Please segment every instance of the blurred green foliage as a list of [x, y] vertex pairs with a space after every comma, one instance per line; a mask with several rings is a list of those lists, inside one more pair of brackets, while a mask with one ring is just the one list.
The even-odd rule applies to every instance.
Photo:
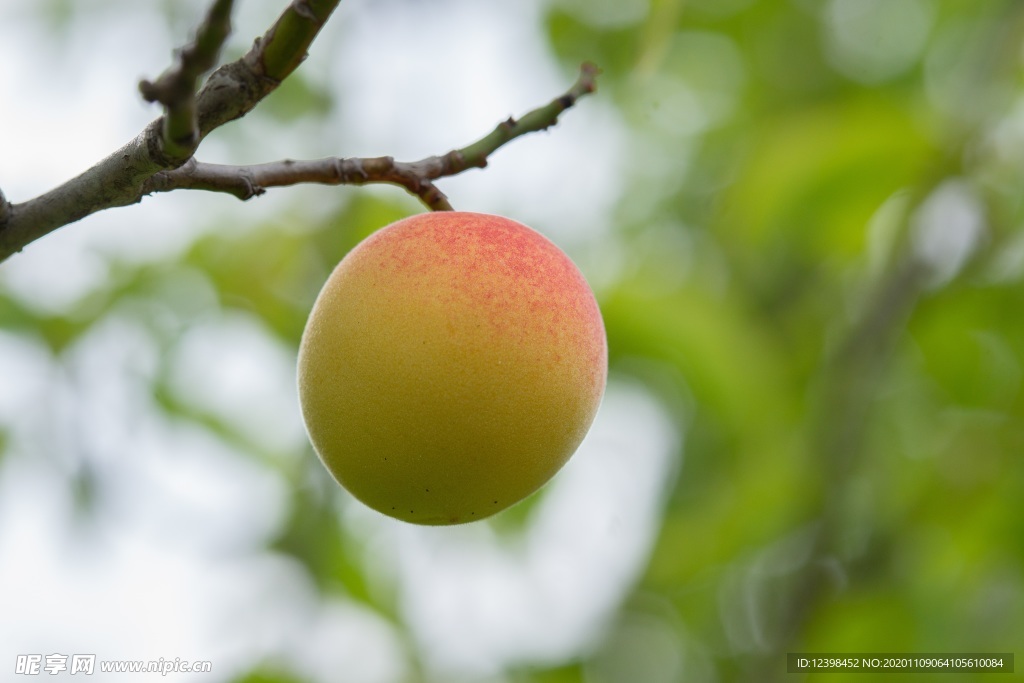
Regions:
[[[623, 278], [603, 300], [614, 362], [636, 357], [660, 361], [697, 403], [687, 436], [688, 459], [639, 593], [661, 595], [686, 627], [685, 646], [695, 646], [724, 680], [772, 680], [784, 677], [770, 665], [785, 651], [1011, 651], [1024, 635], [1024, 557], [1021, 553], [1024, 481], [1021, 409], [1020, 268], [1000, 269], [1019, 236], [1020, 165], [997, 163], [992, 131], [1018, 120], [1022, 8], [1014, 2], [731, 2], [653, 3], [645, 22], [604, 28], [585, 7], [555, 2], [547, 20], [554, 47], [568, 66], [586, 55], [606, 68], [605, 85], [641, 137], [653, 136], [681, 161], [659, 197], [649, 197], [643, 158], [622, 210], [637, 223], [623, 226], [637, 245], [644, 234], [681, 230], [696, 250], [684, 266], [634, 251], [635, 276]], [[945, 278], [922, 242], [927, 230], [970, 230], [955, 223], [956, 204], [923, 218], [922, 205], [951, 178], [962, 185], [982, 228], [960, 248], [964, 264]], [[926, 34], [915, 54], [886, 66], [883, 37], [894, 30]], [[679, 132], [698, 126], [700, 132], [672, 140], [672, 126], [657, 109], [673, 106]], [[775, 553], [788, 542], [790, 562], [773, 568]], [[860, 41], [864, 55], [841, 41], [847, 33]], [[755, 615], [730, 614], [733, 599]], [[891, 25], [894, 15], [926, 25]], [[666, 12], [677, 18], [670, 31], [660, 24]], [[627, 204], [637, 195], [650, 203], [641, 209]], [[682, 91], [690, 101], [671, 102]]]
[[[506, 672], [513, 683], [615, 683], [622, 681], [782, 680], [784, 652], [1011, 651], [1024, 640], [1024, 273], [1022, 128], [1024, 3], [1014, 0], [664, 0], [594, 3], [549, 0], [543, 28], [567, 76], [585, 59], [601, 65], [600, 97], [615, 106], [630, 137], [615, 235], [623, 246], [621, 273], [602, 293], [613, 371], [638, 378], [664, 399], [685, 429], [685, 467], [665, 509], [649, 565], [599, 646], [581, 660]], [[109, 286], [84, 298], [75, 315], [42, 315], [6, 295], [0, 302], [0, 327], [33, 335], [58, 357], [102, 316], [130, 307], [169, 351], [182, 327], [211, 311], [191, 310], [172, 294], [198, 276], [215, 294], [215, 312], [238, 310], [254, 316], [279, 340], [296, 347], [312, 300], [331, 267], [361, 238], [410, 210], [401, 196], [354, 192], [332, 212], [300, 232], [274, 218], [245, 233], [208, 233], [168, 262], [142, 266], [114, 263]], [[370, 588], [359, 540], [340, 524], [321, 474], [293, 464], [291, 516], [272, 548], [302, 562], [320, 590], [360, 600], [401, 628], [393, 600]], [[267, 115], [284, 124], [329, 110], [336, 96], [300, 78], [268, 102]], [[204, 427], [269, 463], [280, 460], [157, 383], [154, 393], [164, 411]], [[242, 677], [240, 683], [299, 680], [267, 670]], [[958, 191], [935, 212], [924, 210], [952, 182]], [[525, 506], [496, 522], [514, 529], [525, 520]], [[63, 21], [70, 3], [47, 5]], [[161, 309], [172, 309], [180, 322], [169, 325]], [[965, 673], [956, 680], [988, 680]]]

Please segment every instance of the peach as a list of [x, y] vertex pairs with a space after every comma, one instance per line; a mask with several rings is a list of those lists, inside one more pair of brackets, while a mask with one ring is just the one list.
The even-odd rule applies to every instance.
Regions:
[[303, 334], [297, 365], [301, 407], [311, 442], [327, 469], [356, 499], [387, 515], [416, 524], [457, 524], [483, 519], [527, 497], [551, 478], [573, 454], [590, 427], [603, 395], [607, 372], [606, 336], [600, 310], [584, 277], [568, 257], [544, 236], [519, 223], [499, 216], [462, 212], [435, 212], [402, 219], [367, 237], [338, 264], [317, 298]]

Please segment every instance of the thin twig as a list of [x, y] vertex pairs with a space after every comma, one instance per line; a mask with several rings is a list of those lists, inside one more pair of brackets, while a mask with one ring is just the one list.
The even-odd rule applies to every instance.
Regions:
[[338, 4], [340, 0], [293, 0], [289, 8], [254, 47], [246, 57], [255, 70], [259, 71], [264, 77], [280, 83], [298, 67], [306, 58], [308, 48]]
[[221, 50], [231, 31], [231, 13], [234, 0], [215, 0], [204, 20], [197, 29], [194, 41], [179, 51], [177, 63], [166, 71], [154, 82], [143, 80], [139, 85], [140, 92], [146, 101], [162, 103], [165, 109], [161, 131], [162, 150], [170, 162], [182, 162], [193, 155], [200, 141], [196, 103], [196, 90], [199, 79], [216, 65]]
[[257, 38], [249, 52], [237, 61], [216, 69], [197, 96], [200, 136], [204, 137], [211, 131], [230, 121], [244, 116], [270, 93], [306, 59], [310, 46], [341, 0], [293, 0], [287, 9], [261, 38]]
[[472, 168], [482, 168], [487, 165], [489, 156], [506, 143], [525, 134], [546, 129], [557, 123], [559, 115], [583, 96], [595, 90], [595, 79], [600, 70], [591, 64], [583, 64], [577, 82], [565, 93], [546, 105], [528, 112], [518, 120], [510, 119], [499, 124], [490, 134], [471, 144], [443, 155], [427, 157], [415, 162], [399, 162], [390, 157], [362, 158], [346, 158], [332, 157], [314, 160], [286, 160], [247, 166], [236, 166], [204, 163], [192, 160], [179, 168], [155, 174], [143, 187], [144, 193], [189, 189], [223, 192], [244, 200], [263, 194], [269, 188], [308, 183], [331, 185], [361, 185], [373, 183], [388, 183], [400, 186], [419, 198], [431, 210], [452, 210], [449, 201], [433, 182], [439, 178], [452, 176]]
[[574, 105], [579, 98], [596, 90], [596, 78], [600, 73], [600, 69], [594, 64], [587, 62], [582, 65], [578, 79], [569, 90], [545, 106], [535, 109], [524, 115], [518, 120], [511, 118], [499, 124], [489, 135], [475, 143], [447, 155], [456, 157], [451, 163], [458, 169], [445, 174], [451, 175], [473, 167], [484, 168], [487, 163], [487, 157], [501, 146], [515, 138], [527, 133], [544, 130], [556, 124], [561, 113]]

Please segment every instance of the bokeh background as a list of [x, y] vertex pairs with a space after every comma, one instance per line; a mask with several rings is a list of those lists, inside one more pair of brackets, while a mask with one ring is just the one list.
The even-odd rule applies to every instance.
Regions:
[[[1007, 0], [345, 0], [296, 74], [246, 118], [215, 132], [200, 148], [200, 160], [241, 163], [334, 155], [418, 158], [461, 146], [568, 88], [584, 59], [603, 68], [598, 94], [583, 100], [551, 131], [518, 140], [494, 154], [489, 167], [441, 182], [456, 208], [505, 214], [546, 233], [574, 258], [595, 288], [605, 316], [611, 353], [609, 391], [591, 433], [569, 465], [538, 495], [488, 522], [452, 528], [419, 528], [381, 517], [351, 500], [326, 474], [306, 441], [295, 390], [295, 353], [306, 315], [329, 270], [361, 237], [422, 207], [397, 189], [296, 187], [242, 203], [228, 196], [178, 192], [96, 215], [60, 230], [0, 265], [0, 679], [12, 679], [17, 654], [95, 654], [99, 660], [209, 659], [214, 672], [133, 680], [386, 683], [647, 683], [842, 679], [786, 674], [786, 652], [1011, 652], [1024, 641], [1024, 50], [1024, 2]], [[116, 149], [159, 113], [137, 96], [136, 81], [160, 74], [206, 8], [202, 0], [1, 0], [0, 5], [0, 188], [16, 203], [49, 189]], [[241, 55], [281, 11], [284, 0], [239, 1], [227, 58]]]

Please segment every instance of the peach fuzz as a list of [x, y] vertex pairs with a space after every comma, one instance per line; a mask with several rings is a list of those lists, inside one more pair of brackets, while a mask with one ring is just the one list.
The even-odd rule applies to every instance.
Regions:
[[606, 336], [599, 308], [585, 279], [569, 258], [547, 238], [520, 223], [499, 216], [462, 212], [435, 212], [406, 218], [377, 231], [358, 245], [336, 266], [315, 302], [300, 345], [298, 373], [301, 409], [313, 447], [337, 481], [366, 505], [388, 515], [417, 524], [458, 524], [485, 518], [531, 495], [554, 475], [574, 453], [592, 423], [604, 391], [607, 372]]

